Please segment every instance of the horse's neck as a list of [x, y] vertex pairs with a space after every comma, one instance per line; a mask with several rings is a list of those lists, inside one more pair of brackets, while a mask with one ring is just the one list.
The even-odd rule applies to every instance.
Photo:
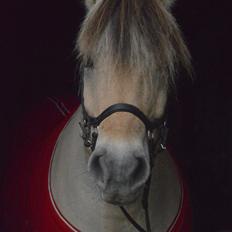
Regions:
[[[55, 202], [59, 210], [66, 219], [73, 225], [85, 232], [112, 232], [116, 231], [127, 232], [135, 231], [133, 227], [127, 220], [119, 208], [119, 207], [105, 203], [102, 201], [97, 188], [93, 180], [87, 170], [87, 163], [89, 155], [86, 149], [84, 148], [82, 139], [79, 137], [80, 132], [78, 124], [82, 116], [79, 109], [71, 119], [60, 135], [54, 150], [50, 171], [50, 190], [53, 196]], [[180, 188], [177, 178], [174, 178], [175, 171], [169, 156], [167, 154], [163, 154], [157, 157], [151, 185], [149, 204], [150, 215], [152, 218], [152, 227], [156, 229], [155, 231], [165, 231], [178, 211], [179, 204]], [[144, 213], [141, 206], [141, 201], [137, 200], [134, 204], [130, 205], [127, 209], [133, 218], [139, 223], [144, 226]]]

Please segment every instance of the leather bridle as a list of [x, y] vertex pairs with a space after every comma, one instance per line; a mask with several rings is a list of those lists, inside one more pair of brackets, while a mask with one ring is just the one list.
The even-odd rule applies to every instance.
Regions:
[[[114, 104], [110, 106], [106, 109], [97, 117], [93, 117], [88, 114], [84, 105], [84, 101], [83, 92], [84, 87], [83, 80], [84, 76], [82, 74], [79, 84], [79, 93], [81, 94], [82, 102], [82, 107], [83, 119], [79, 124], [81, 128], [83, 141], [85, 146], [89, 148], [90, 152], [93, 152], [95, 148], [98, 136], [98, 128], [101, 123], [107, 118], [111, 115], [117, 112], [127, 112], [134, 115], [142, 121], [145, 126], [147, 136], [149, 152], [150, 160], [150, 165], [151, 169], [149, 178], [145, 184], [142, 201], [142, 205], [145, 212], [146, 230], [141, 226], [132, 218], [124, 207], [120, 206], [121, 210], [133, 226], [140, 232], [151, 232], [151, 228], [149, 214], [148, 205], [148, 201], [150, 186], [151, 176], [153, 165], [154, 156], [160, 152], [166, 149], [166, 142], [168, 129], [167, 128], [166, 121], [167, 113], [164, 118], [150, 120], [140, 109], [133, 105], [125, 103], [120, 103]], [[155, 131], [158, 131], [158, 136], [155, 136]]]

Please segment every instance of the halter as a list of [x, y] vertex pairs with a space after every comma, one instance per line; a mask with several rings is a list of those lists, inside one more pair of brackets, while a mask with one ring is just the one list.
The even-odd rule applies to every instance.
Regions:
[[[99, 116], [95, 117], [90, 116], [87, 112], [84, 105], [83, 90], [84, 87], [83, 82], [83, 77], [82, 75], [79, 85], [79, 93], [81, 94], [82, 102], [82, 108], [83, 118], [81, 122], [79, 123], [82, 133], [81, 137], [83, 138], [84, 144], [92, 153], [95, 148], [98, 136], [98, 128], [101, 123], [107, 118], [111, 115], [117, 112], [127, 112], [132, 114], [141, 120], [145, 126], [148, 142], [149, 153], [150, 159], [150, 167], [151, 169], [149, 178], [145, 184], [142, 201], [142, 205], [145, 212], [146, 230], [143, 228], [134, 220], [123, 206], [119, 206], [130, 223], [140, 232], [151, 232], [151, 228], [149, 215], [148, 208], [148, 202], [152, 170], [153, 166], [154, 155], [166, 149], [166, 144], [168, 129], [166, 123], [166, 117], [159, 119], [155, 119], [151, 121], [140, 109], [133, 105], [125, 103], [120, 103], [114, 104], [105, 109]], [[159, 135], [157, 139], [155, 134], [155, 130], [159, 130]]]

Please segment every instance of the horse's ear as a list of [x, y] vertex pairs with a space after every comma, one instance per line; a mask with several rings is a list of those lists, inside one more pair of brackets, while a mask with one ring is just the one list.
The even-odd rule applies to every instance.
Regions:
[[172, 6], [175, 2], [175, 0], [160, 0], [168, 9], [172, 7]]
[[85, 0], [85, 4], [88, 11], [96, 2], [96, 0]]

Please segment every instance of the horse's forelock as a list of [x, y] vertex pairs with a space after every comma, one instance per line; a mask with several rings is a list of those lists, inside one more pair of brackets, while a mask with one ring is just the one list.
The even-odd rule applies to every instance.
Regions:
[[90, 59], [95, 60], [97, 58], [101, 65], [112, 65], [117, 70], [135, 72], [143, 76], [154, 77], [159, 81], [163, 80], [167, 83], [174, 83], [175, 77], [179, 66], [183, 66], [189, 73], [191, 69], [190, 55], [175, 20], [165, 6], [162, 1], [158, 0], [99, 0], [89, 12], [85, 20], [79, 35], [78, 48], [82, 57], [84, 62]]

